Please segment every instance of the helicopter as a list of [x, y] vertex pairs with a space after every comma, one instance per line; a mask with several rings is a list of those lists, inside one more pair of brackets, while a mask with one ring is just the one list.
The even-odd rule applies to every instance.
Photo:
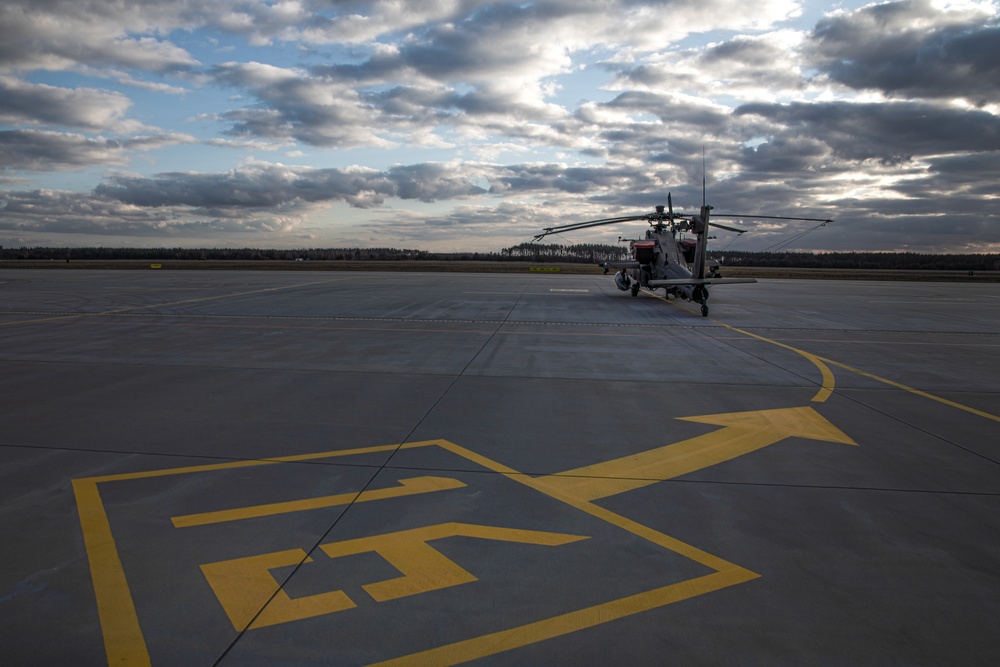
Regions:
[[[741, 234], [747, 231], [710, 221], [712, 207], [703, 202], [699, 213], [694, 215], [675, 214], [669, 192], [666, 206], [656, 205], [655, 212], [588, 221], [547, 228], [533, 238], [536, 242], [549, 235], [603, 225], [642, 220], [649, 222], [644, 239], [623, 239], [619, 236], [619, 241], [629, 241], [632, 261], [612, 261], [601, 263], [606, 275], [611, 268], [619, 269], [614, 278], [618, 289], [629, 292], [635, 298], [643, 287], [650, 291], [663, 287], [667, 294], [700, 304], [702, 316], [708, 317], [709, 286], [721, 284], [756, 283], [754, 278], [723, 278], [719, 272], [719, 263], [707, 260], [707, 244], [710, 226]], [[792, 220], [821, 222], [823, 226], [833, 221], [815, 218], [757, 215], [715, 214], [715, 217]], [[694, 234], [694, 241], [683, 237], [684, 232]]]

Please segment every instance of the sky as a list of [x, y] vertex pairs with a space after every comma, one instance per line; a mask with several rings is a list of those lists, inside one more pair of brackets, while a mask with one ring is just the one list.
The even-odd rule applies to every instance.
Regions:
[[[720, 230], [712, 247], [737, 250], [1000, 252], [1000, 9], [996, 2], [907, 0], [880, 3], [777, 0], [546, 0], [519, 2], [452, 0], [5, 0], [0, 6], [0, 245], [75, 247], [391, 247], [446, 252], [488, 252], [531, 240], [543, 227], [651, 211], [670, 195], [677, 212], [696, 213], [704, 193], [715, 212], [749, 216], [729, 223], [749, 230], [743, 236]], [[642, 222], [575, 231], [546, 239], [559, 244], [609, 243], [642, 233]], [[751, 219], [752, 214], [833, 218], [831, 225]]]

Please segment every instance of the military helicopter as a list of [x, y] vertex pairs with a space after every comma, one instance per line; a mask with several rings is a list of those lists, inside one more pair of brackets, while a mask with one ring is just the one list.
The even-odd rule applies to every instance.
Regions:
[[[595, 220], [547, 228], [533, 239], [537, 242], [546, 236], [596, 226], [643, 220], [649, 223], [644, 239], [618, 239], [628, 241], [633, 260], [601, 263], [606, 275], [612, 267], [620, 270], [615, 275], [616, 286], [623, 291], [630, 291], [633, 297], [637, 296], [642, 286], [652, 291], [663, 286], [667, 294], [701, 304], [701, 316], [708, 316], [709, 285], [721, 284], [756, 283], [754, 278], [724, 278], [720, 275], [718, 262], [709, 263], [707, 259], [707, 244], [710, 226], [741, 234], [747, 231], [709, 221], [712, 207], [703, 202], [699, 213], [695, 215], [674, 214], [671, 197], [668, 192], [666, 207], [659, 205], [650, 213]], [[715, 214], [715, 217], [812, 221], [825, 225], [833, 221], [811, 218], [759, 215]], [[691, 233], [696, 237], [693, 241], [677, 235], [686, 232]]]

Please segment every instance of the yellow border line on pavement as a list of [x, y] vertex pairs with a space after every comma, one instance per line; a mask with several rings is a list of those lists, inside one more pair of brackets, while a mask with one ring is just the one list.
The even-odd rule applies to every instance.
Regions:
[[918, 389], [897, 382], [850, 366], [839, 362], [821, 357], [818, 357], [828, 363], [888, 385], [895, 387], [914, 394], [943, 404], [993, 421], [1000, 422], [1000, 416], [995, 415]]
[[74, 479], [73, 484], [83, 536], [88, 558], [109, 665], [149, 665], [150, 661], [131, 595], [104, 505], [97, 485], [106, 482], [142, 479], [199, 472], [265, 465], [286, 462], [306, 461], [337, 456], [395, 450], [399, 445], [380, 446], [253, 460], [230, 461], [221, 463]]
[[[793, 346], [716, 321], [721, 326], [729, 330], [787, 349], [805, 357], [820, 369], [822, 377], [821, 389], [811, 400], [815, 402], [825, 402], [834, 391], [835, 385], [834, 377], [827, 364], [832, 365], [857, 374], [943, 404], [993, 421], [1000, 422], [1000, 416], [995, 415], [906, 385], [862, 370], [834, 360], [807, 352]], [[658, 295], [646, 291], [649, 295], [689, 312], [694, 312]]]
[[810, 353], [792, 346], [719, 322], [720, 325], [730, 330], [792, 351], [804, 357], [814, 364], [819, 370], [821, 374], [821, 390], [810, 400], [813, 402], [825, 402], [833, 392], [835, 387], [835, 379], [833, 374], [822, 358]]
[[[785, 348], [806, 358], [817, 367], [821, 375], [821, 389], [812, 397], [811, 402], [825, 402], [833, 393], [835, 386], [835, 379], [831, 370], [823, 362], [820, 357], [786, 344], [755, 334], [745, 331], [722, 322], [716, 321], [716, 323], [729, 330]], [[693, 311], [665, 298], [651, 292], [645, 291], [648, 295], [661, 300], [673, 306], [678, 307], [687, 312], [698, 314]]]
[[550, 488], [533, 478], [446, 440], [431, 440], [398, 445], [387, 445], [245, 461], [238, 461], [75, 479], [73, 483], [109, 664], [150, 665], [150, 659], [109, 521], [97, 485], [103, 483], [298, 461], [306, 461], [359, 454], [437, 446], [572, 506], [599, 519], [716, 571], [710, 574], [519, 626], [394, 659], [382, 664], [451, 665], [567, 634], [613, 620], [752, 580], [760, 575], [587, 501]]

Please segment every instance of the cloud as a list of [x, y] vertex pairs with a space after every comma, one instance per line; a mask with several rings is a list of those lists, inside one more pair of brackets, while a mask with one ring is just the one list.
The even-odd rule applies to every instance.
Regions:
[[284, 140], [293, 139], [307, 144], [326, 147], [387, 146], [392, 145], [373, 131], [375, 113], [363, 104], [357, 92], [345, 85], [309, 75], [305, 72], [256, 62], [245, 63], [227, 62], [214, 67], [211, 73], [214, 80], [220, 84], [245, 88], [261, 101], [263, 105], [228, 111], [220, 115], [221, 119], [231, 123], [228, 133], [234, 136], [265, 138], [271, 140]]
[[195, 26], [204, 22], [204, 11], [219, 3], [206, 0], [201, 11], [192, 11], [193, 2], [160, 2], [153, 0], [111, 3], [100, 0], [75, 0], [71, 2], [24, 0], [9, 0], [0, 7], [0, 23], [5, 38], [0, 42], [0, 67], [11, 69], [70, 69], [77, 65], [125, 67], [163, 73], [197, 66], [197, 60], [184, 50], [157, 35], [175, 28]]
[[1000, 150], [1000, 118], [987, 112], [965, 110], [917, 102], [864, 103], [831, 102], [810, 104], [796, 103], [786, 105], [764, 104], [746, 104], [735, 109], [735, 116], [753, 116], [767, 121], [755, 130], [762, 135], [811, 137], [826, 143], [838, 157], [853, 161], [876, 160], [886, 163], [903, 162], [913, 157], [965, 151]]
[[[330, 239], [343, 223], [341, 212], [396, 222], [400, 237], [448, 245], [452, 239], [511, 239], [528, 228], [649, 209], [672, 193], [675, 206], [689, 210], [701, 203], [703, 177], [719, 210], [832, 215], [839, 221], [821, 237], [831, 247], [874, 243], [934, 248], [999, 241], [989, 227], [1000, 142], [1000, 36], [995, 3], [904, 0], [835, 11], [808, 25], [797, 0], [540, 0], [528, 2], [461, 0], [174, 0], [10, 0], [0, 5], [0, 177], [6, 189], [3, 224], [29, 230], [92, 229], [103, 238], [160, 238], [277, 239], [284, 229]], [[761, 244], [783, 233], [777, 226], [751, 223]], [[83, 181], [85, 169], [105, 170], [77, 195], [62, 189]], [[954, 220], [962, 240], [945, 235], [943, 219]], [[206, 165], [201, 172], [178, 172], [178, 164]], [[613, 239], [617, 232], [598, 230], [592, 238]], [[312, 163], [311, 167], [277, 164], [278, 159]], [[158, 148], [187, 144], [184, 155]]]
[[168, 173], [151, 178], [116, 174], [95, 189], [96, 194], [129, 204], [144, 207], [187, 207], [214, 211], [216, 215], [222, 215], [221, 211], [230, 210], [232, 215], [255, 209], [277, 210], [296, 206], [299, 202], [310, 203], [343, 201], [355, 207], [364, 208], [381, 205], [390, 197], [425, 201], [481, 195], [486, 190], [473, 184], [456, 165], [425, 164], [393, 167], [387, 173], [361, 167], [322, 169], [255, 162], [225, 173]]
[[666, 90], [693, 96], [714, 96], [720, 91], [734, 98], [751, 99], [792, 97], [802, 95], [810, 85], [808, 79], [804, 76], [798, 51], [803, 37], [801, 33], [789, 30], [781, 30], [758, 35], [737, 35], [729, 39], [711, 44], [706, 47], [663, 52], [646, 59], [635, 67], [620, 67], [613, 87], [620, 89], [658, 92]]
[[978, 105], [1000, 102], [1000, 32], [994, 6], [967, 3], [943, 8], [927, 0], [905, 0], [900, 2], [866, 6], [853, 12], [838, 12], [820, 21], [809, 37], [806, 52], [813, 65], [835, 82], [856, 90], [877, 90], [891, 96], [936, 99], [964, 98]]
[[191, 143], [195, 140], [187, 135], [173, 134], [137, 136], [126, 139], [115, 139], [100, 137], [91, 138], [74, 133], [36, 130], [9, 130], [0, 132], [0, 162], [5, 170], [32, 171], [71, 171], [103, 166], [118, 166], [126, 164], [133, 151], [149, 151], [172, 145]]
[[86, 129], [100, 130], [119, 125], [131, 102], [126, 96], [116, 93], [86, 88], [71, 89], [42, 84], [33, 84], [6, 76], [0, 76], [0, 123], [64, 126]]
[[36, 171], [44, 171], [53, 170], [62, 171], [89, 168], [95, 166], [124, 164], [126, 158], [120, 142], [107, 139], [90, 139], [78, 134], [28, 130], [14, 130], [12, 131], [0, 131], [0, 162], [6, 169]]

